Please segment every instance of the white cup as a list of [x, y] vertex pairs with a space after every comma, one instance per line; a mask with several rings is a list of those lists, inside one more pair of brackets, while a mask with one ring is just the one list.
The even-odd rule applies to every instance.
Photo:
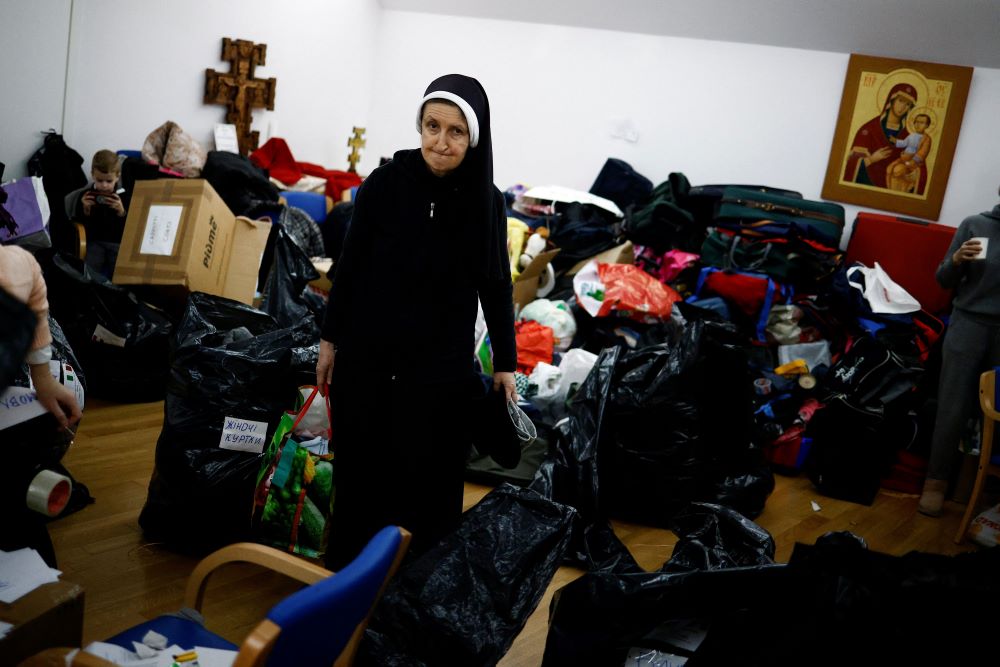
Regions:
[[981, 247], [980, 251], [973, 259], [977, 260], [981, 260], [986, 258], [987, 251], [988, 247], [989, 239], [988, 237], [974, 237], [969, 240], [972, 241], [976, 241], [980, 243]]

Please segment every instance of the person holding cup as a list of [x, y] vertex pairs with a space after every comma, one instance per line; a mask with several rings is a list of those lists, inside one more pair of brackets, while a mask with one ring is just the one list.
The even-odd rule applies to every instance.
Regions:
[[978, 407], [978, 387], [980, 374], [1000, 364], [1000, 239], [1000, 203], [990, 211], [967, 217], [957, 228], [947, 254], [937, 269], [936, 279], [942, 287], [954, 290], [953, 309], [944, 343], [939, 389], [939, 399], [927, 476], [917, 510], [928, 516], [941, 516], [944, 498], [957, 454], [957, 446], [966, 423]]

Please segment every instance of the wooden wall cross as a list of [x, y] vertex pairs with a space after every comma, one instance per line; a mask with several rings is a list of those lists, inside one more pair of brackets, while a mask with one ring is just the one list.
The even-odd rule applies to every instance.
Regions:
[[221, 58], [230, 62], [230, 72], [222, 73], [206, 68], [204, 104], [223, 104], [227, 107], [226, 122], [235, 125], [240, 153], [245, 156], [258, 147], [259, 132], [250, 130], [252, 121], [251, 112], [254, 108], [274, 109], [276, 78], [255, 79], [255, 66], [266, 64], [266, 44], [256, 44], [247, 40], [223, 38]]
[[366, 140], [362, 138], [367, 128], [353, 127], [354, 136], [348, 140], [347, 145], [353, 149], [347, 158], [350, 164], [348, 172], [356, 173], [356, 166], [361, 157], [359, 150], [366, 146]]

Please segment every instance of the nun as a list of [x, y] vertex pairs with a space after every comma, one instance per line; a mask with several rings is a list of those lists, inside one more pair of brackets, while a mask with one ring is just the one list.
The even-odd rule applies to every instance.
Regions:
[[494, 184], [489, 104], [481, 83], [467, 76], [450, 73], [431, 82], [419, 103], [416, 124], [421, 138], [420, 149], [402, 150], [368, 176], [357, 193], [352, 221], [335, 273], [321, 335], [317, 374], [318, 386], [330, 385], [336, 490], [327, 565], [336, 570], [354, 558], [372, 536], [385, 525], [400, 525], [412, 532], [411, 554], [419, 555], [457, 527], [461, 518], [469, 429], [467, 404], [482, 385], [473, 367], [474, 333], [479, 301], [488, 327], [493, 353], [493, 390], [515, 399], [514, 373], [516, 362], [511, 278], [506, 247], [506, 218], [504, 198]]

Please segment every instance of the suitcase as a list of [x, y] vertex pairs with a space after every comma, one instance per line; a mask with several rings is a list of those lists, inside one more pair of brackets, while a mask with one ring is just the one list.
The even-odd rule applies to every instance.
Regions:
[[943, 289], [937, 282], [935, 276], [937, 267], [946, 255], [955, 231], [955, 227], [889, 215], [861, 212], [857, 216], [847, 247], [845, 261], [848, 265], [856, 261], [872, 267], [877, 260], [893, 279], [919, 301], [923, 309], [933, 314], [950, 311], [951, 291]]
[[786, 197], [802, 199], [801, 193], [794, 191], [760, 185], [712, 184], [691, 187], [684, 205], [704, 227], [712, 224], [725, 188], [734, 187], [779, 195]]
[[838, 204], [793, 198], [780, 195], [735, 187], [727, 187], [724, 191], [715, 220], [716, 226], [747, 234], [763, 236], [791, 236], [818, 241], [828, 246], [839, 247], [844, 225], [844, 208]]

